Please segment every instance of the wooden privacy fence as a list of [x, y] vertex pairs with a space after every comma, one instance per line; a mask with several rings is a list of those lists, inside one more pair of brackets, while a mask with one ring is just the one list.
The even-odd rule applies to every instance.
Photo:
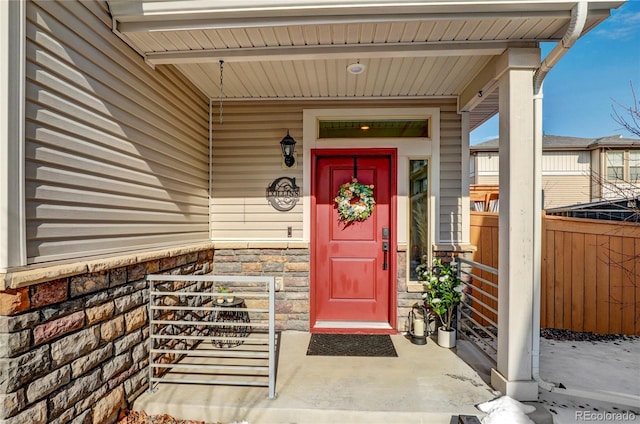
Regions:
[[[473, 261], [498, 269], [498, 213], [493, 213], [471, 212], [471, 227], [470, 232], [471, 244], [478, 248], [473, 255]], [[473, 268], [473, 274], [478, 275], [483, 279], [487, 280], [494, 284], [498, 283], [497, 276], [479, 269]], [[482, 291], [484, 291], [496, 298], [498, 297], [498, 291], [494, 285], [486, 284], [481, 281], [478, 285]], [[498, 308], [497, 301], [488, 296], [480, 294], [479, 297], [481, 302], [497, 311]], [[482, 306], [478, 308], [482, 314], [497, 323], [497, 315], [489, 309]], [[481, 316], [477, 316], [476, 319], [480, 324], [486, 326], [491, 324]]]
[[543, 259], [541, 301], [541, 323], [543, 327], [570, 329], [576, 331], [587, 331], [605, 334], [621, 334], [640, 335], [640, 259], [640, 226], [630, 223], [550, 216], [545, 216], [543, 226]]
[[[617, 334], [640, 335], [640, 226], [630, 223], [550, 216], [543, 216], [542, 252], [541, 327], [593, 332], [601, 334]], [[471, 243], [478, 247], [472, 260], [498, 268], [498, 214], [471, 212]]]

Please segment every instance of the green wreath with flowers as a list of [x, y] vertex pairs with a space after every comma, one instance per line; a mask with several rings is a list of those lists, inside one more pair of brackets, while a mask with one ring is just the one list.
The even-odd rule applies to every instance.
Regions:
[[347, 224], [356, 221], [364, 221], [373, 213], [375, 202], [373, 195], [374, 185], [367, 185], [359, 183], [357, 179], [353, 178], [350, 182], [343, 183], [340, 187], [337, 195], [334, 200], [337, 205], [340, 220]]

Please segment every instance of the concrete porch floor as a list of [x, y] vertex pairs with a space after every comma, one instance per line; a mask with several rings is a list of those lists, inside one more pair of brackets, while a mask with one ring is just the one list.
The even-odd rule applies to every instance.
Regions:
[[[439, 347], [432, 339], [424, 346], [414, 345], [402, 335], [393, 335], [392, 339], [398, 354], [398, 358], [306, 356], [310, 333], [283, 332], [280, 341], [276, 385], [277, 399], [267, 399], [268, 389], [263, 387], [217, 386], [161, 383], [153, 394], [146, 392], [135, 401], [133, 409], [145, 411], [150, 414], [166, 413], [178, 418], [227, 423], [245, 420], [251, 424], [338, 423], [411, 423], [450, 424], [451, 416], [460, 414], [482, 416], [474, 405], [496, 398], [492, 390], [477, 373], [451, 350]], [[464, 343], [457, 348], [464, 349]]]

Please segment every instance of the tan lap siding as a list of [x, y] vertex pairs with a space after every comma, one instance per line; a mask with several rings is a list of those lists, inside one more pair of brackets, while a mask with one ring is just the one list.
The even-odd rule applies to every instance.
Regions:
[[[217, 240], [224, 239], [287, 239], [287, 227], [292, 226], [292, 238], [301, 238], [303, 217], [302, 204], [302, 105], [291, 102], [270, 103], [264, 102], [251, 102], [247, 103], [227, 102], [223, 108], [223, 124], [216, 119], [213, 124], [212, 195], [212, 237]], [[273, 208], [266, 199], [266, 187], [281, 176], [296, 178], [296, 185], [300, 187], [300, 201], [290, 212], [280, 212]], [[296, 142], [297, 168], [282, 169], [280, 140], [286, 135], [287, 128]]]
[[26, 127], [26, 161], [27, 254], [29, 263], [72, 258], [158, 246], [206, 240], [208, 236], [208, 100], [171, 67], [150, 68], [139, 56], [110, 31], [111, 20], [105, 2], [49, 1], [27, 2]]
[[[462, 191], [462, 183], [461, 174], [462, 170], [461, 123], [461, 117], [456, 112], [456, 108], [453, 104], [441, 107], [440, 174], [440, 226], [438, 235], [441, 242], [460, 242], [462, 235], [462, 227], [461, 223], [462, 207], [461, 195]], [[469, 172], [466, 168], [463, 172]]]
[[492, 175], [488, 176], [484, 175], [486, 176], [479, 176], [477, 184], [484, 185], [498, 185], [499, 183], [499, 176], [497, 175]]
[[[262, 240], [287, 239], [287, 226], [292, 226], [293, 238], [302, 238], [302, 192], [300, 201], [292, 211], [280, 212], [271, 207], [266, 200], [265, 191], [269, 183], [281, 176], [296, 178], [297, 185], [302, 188], [302, 122], [304, 109], [324, 109], [335, 108], [356, 109], [360, 108], [441, 107], [441, 177], [440, 199], [441, 203], [439, 236], [443, 240], [458, 240], [461, 233], [461, 207], [459, 198], [461, 191], [461, 155], [460, 117], [457, 113], [455, 100], [443, 99], [428, 100], [398, 101], [292, 101], [226, 102], [223, 109], [224, 113], [222, 125], [217, 119], [213, 121], [212, 220], [212, 239], [217, 240], [231, 239], [242, 240]], [[279, 143], [288, 128], [297, 142], [296, 148], [298, 169], [282, 169]]]
[[542, 184], [544, 192], [544, 208], [552, 208], [590, 202], [590, 197], [591, 183], [589, 175], [542, 175]]

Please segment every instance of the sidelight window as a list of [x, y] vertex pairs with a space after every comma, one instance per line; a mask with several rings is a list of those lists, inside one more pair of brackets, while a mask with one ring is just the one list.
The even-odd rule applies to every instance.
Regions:
[[417, 280], [415, 269], [420, 262], [423, 255], [430, 256], [429, 217], [429, 169], [428, 160], [424, 159], [416, 160], [409, 160], [409, 193], [410, 205], [409, 210], [410, 216], [409, 241], [409, 273], [411, 282]]

